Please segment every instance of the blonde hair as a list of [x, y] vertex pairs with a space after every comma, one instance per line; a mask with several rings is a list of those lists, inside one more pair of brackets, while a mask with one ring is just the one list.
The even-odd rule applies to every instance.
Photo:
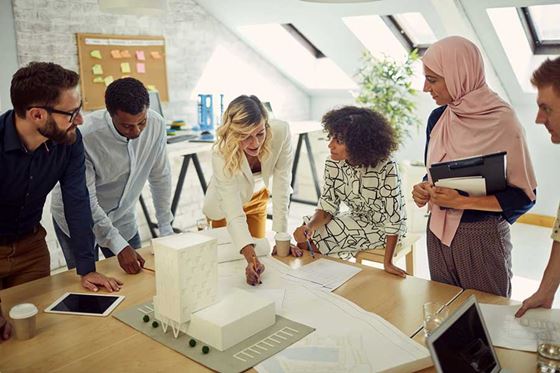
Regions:
[[228, 106], [223, 115], [222, 125], [216, 130], [217, 140], [214, 146], [225, 161], [225, 168], [226, 174], [233, 176], [236, 172], [240, 170], [245, 151], [241, 148], [241, 142], [259, 125], [264, 121], [266, 129], [266, 135], [258, 156], [259, 161], [263, 162], [270, 155], [271, 139], [271, 132], [266, 109], [258, 98], [252, 95], [250, 96], [242, 95], [233, 100]]

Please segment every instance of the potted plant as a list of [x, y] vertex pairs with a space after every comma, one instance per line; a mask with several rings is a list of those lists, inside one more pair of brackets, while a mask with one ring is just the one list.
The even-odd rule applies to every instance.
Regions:
[[356, 75], [360, 85], [360, 91], [356, 99], [358, 103], [384, 115], [394, 129], [399, 146], [403, 144], [407, 137], [410, 137], [410, 128], [419, 128], [420, 122], [415, 114], [416, 104], [413, 100], [418, 91], [411, 86], [414, 73], [413, 65], [419, 58], [417, 51], [413, 50], [402, 63], [389, 57], [377, 58], [367, 51], [362, 55], [362, 66]]

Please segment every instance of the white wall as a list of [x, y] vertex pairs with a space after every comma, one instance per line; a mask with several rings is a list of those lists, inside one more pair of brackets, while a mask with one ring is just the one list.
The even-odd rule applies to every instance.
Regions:
[[2, 60], [2, 67], [0, 70], [0, 112], [1, 112], [11, 107], [9, 89], [12, 75], [18, 69], [16, 46], [16, 39], [14, 25], [14, 20], [11, 1], [3, 0], [0, 3], [0, 53]]

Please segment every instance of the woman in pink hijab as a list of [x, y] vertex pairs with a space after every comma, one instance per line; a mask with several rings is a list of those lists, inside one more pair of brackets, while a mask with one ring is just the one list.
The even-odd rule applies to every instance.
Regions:
[[423, 59], [425, 78], [424, 91], [429, 93], [440, 107], [433, 111], [428, 120], [425, 160], [428, 169], [433, 163], [503, 151], [507, 151], [506, 189], [495, 194], [480, 197], [464, 196], [454, 189], [433, 186], [429, 179], [413, 187], [413, 196], [416, 204], [421, 207], [428, 203], [431, 212], [427, 232], [428, 259], [432, 279], [464, 288], [475, 289], [507, 297], [511, 296], [511, 243], [509, 225], [533, 206], [536, 198], [536, 182], [522, 127], [511, 107], [486, 85], [482, 56], [477, 47], [464, 37], [452, 36], [434, 43], [426, 52]]

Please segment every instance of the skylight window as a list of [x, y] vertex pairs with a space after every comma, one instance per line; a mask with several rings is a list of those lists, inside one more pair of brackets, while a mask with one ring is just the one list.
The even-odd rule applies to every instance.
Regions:
[[556, 54], [560, 53], [560, 4], [542, 5], [518, 8], [518, 14], [524, 29], [527, 38], [534, 54]]
[[427, 49], [436, 39], [434, 34], [422, 15], [419, 13], [402, 13], [404, 14], [388, 15], [381, 17], [387, 26], [408, 51], [411, 51], [416, 48], [420, 54], [423, 54]]
[[343, 18], [343, 21], [365, 47], [375, 55], [381, 54], [388, 55], [394, 58], [400, 58], [414, 49], [418, 49], [421, 54], [434, 42], [436, 41], [436, 37], [428, 24], [419, 12], [380, 16], [376, 15], [348, 17]]
[[409, 13], [397, 14], [393, 16], [397, 22], [402, 28], [403, 30], [410, 39], [414, 48], [419, 48], [423, 47], [426, 48], [437, 40], [432, 30], [424, 18], [420, 13], [415, 12], [413, 13]]
[[512, 70], [516, 77], [519, 85], [525, 93], [531, 93], [535, 91], [530, 82], [530, 77], [533, 71], [547, 58], [555, 58], [554, 54], [544, 54], [542, 51], [539, 53], [533, 49], [536, 45], [531, 45], [526, 34], [527, 30], [524, 27], [522, 19], [519, 14], [520, 8], [506, 7], [504, 8], [495, 8], [487, 9], [487, 13], [499, 39], [502, 47], [507, 57]]
[[362, 16], [344, 17], [343, 22], [363, 45], [367, 49], [375, 56], [379, 57], [386, 55], [398, 60], [403, 60], [408, 52], [383, 21], [380, 16], [374, 15]]
[[[344, 89], [356, 89], [357, 85], [351, 78], [330, 59], [326, 57], [315, 47], [321, 55], [311, 52], [308, 46], [302, 43], [302, 38], [294, 37], [293, 30], [288, 31], [289, 27], [278, 24], [239, 26], [240, 33], [263, 55], [283, 72], [308, 89], [313, 90]], [[305, 40], [309, 41], [297, 30]]]

